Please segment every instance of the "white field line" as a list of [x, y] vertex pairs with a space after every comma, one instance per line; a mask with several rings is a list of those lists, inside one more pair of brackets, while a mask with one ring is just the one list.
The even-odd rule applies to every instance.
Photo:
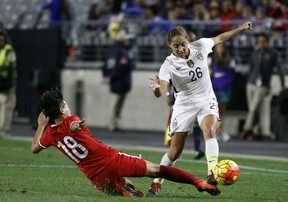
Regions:
[[[239, 154], [241, 155], [236, 154], [224, 153], [220, 153], [220, 155], [231, 156], [243, 158], [258, 159], [258, 160], [262, 159], [278, 161], [282, 161], [286, 162], [288, 158], [281, 158], [266, 156], [251, 155]], [[0, 167], [27, 167], [48, 168], [76, 168], [76, 166], [62, 165], [27, 165], [23, 164], [19, 165], [15, 164], [0, 164]], [[158, 151], [167, 152], [167, 148], [159, 148], [143, 146], [127, 146], [121, 145], [123, 146], [117, 145], [108, 145], [115, 148], [130, 149], [146, 150], [151, 151]], [[247, 166], [239, 165], [239, 167], [244, 169], [251, 170], [267, 172], [276, 173], [281, 173], [288, 174], [288, 170], [282, 170], [270, 169], [253, 167]], [[206, 161], [193, 160], [185, 159], [179, 159], [178, 161], [188, 162], [193, 163], [197, 163], [206, 164]], [[31, 138], [22, 138], [16, 137], [18, 138], [10, 138], [12, 139], [16, 139], [27, 140], [31, 141]], [[183, 153], [192, 153], [195, 151], [185, 150], [187, 151], [183, 151]]]
[[[288, 174], [288, 170], [283, 170], [269, 169], [265, 168], [253, 167], [249, 166], [239, 165], [240, 169], [252, 170], [257, 171], [265, 172], [278, 173]], [[178, 161], [189, 163], [193, 163], [206, 164], [206, 161], [193, 160], [185, 159], [179, 159]]]
[[[35, 168], [66, 168], [77, 168], [77, 166], [71, 165], [44, 165], [26, 164], [0, 164], [0, 167], [14, 167], [19, 168], [17, 167]], [[258, 171], [265, 172], [277, 173], [277, 174], [281, 173], [282, 174], [288, 174], [288, 170], [281, 170], [262, 168], [253, 167], [249, 166], [240, 165], [238, 166], [242, 169]], [[195, 163], [202, 164], [206, 164], [206, 162], [204, 161], [195, 160], [183, 159], [179, 159], [178, 161], [189, 163]]]
[[[255, 159], [259, 160], [263, 160], [280, 161], [288, 162], [288, 158], [271, 156], [252, 155], [248, 154], [244, 154], [226, 153], [220, 153], [220, 155], [227, 156], [243, 158]], [[133, 149], [151, 151], [156, 151], [167, 152], [169, 148], [165, 147], [159, 147], [141, 146], [126, 145], [114, 144], [108, 144], [106, 145], [111, 146], [119, 150], [124, 149]], [[13, 137], [9, 137], [9, 139], [22, 140], [26, 141], [30, 141], [33, 139], [30, 137], [25, 137], [15, 136], [11, 136]], [[195, 151], [190, 149], [186, 149], [182, 152], [184, 153], [193, 154], [194, 152]]]
[[25, 164], [0, 164], [0, 167], [14, 167], [19, 168], [17, 167], [32, 168], [77, 168], [77, 166], [71, 165], [41, 165]]

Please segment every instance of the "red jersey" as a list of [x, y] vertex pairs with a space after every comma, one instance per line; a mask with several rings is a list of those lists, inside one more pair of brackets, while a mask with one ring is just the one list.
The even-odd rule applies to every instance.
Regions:
[[42, 148], [47, 148], [50, 146], [54, 146], [72, 160], [87, 177], [90, 180], [94, 177], [99, 174], [116, 158], [118, 152], [119, 151], [115, 149], [104, 144], [93, 137], [89, 129], [85, 126], [81, 127], [81, 130], [77, 132], [70, 131], [70, 126], [72, 122], [80, 120], [79, 116], [70, 116], [57, 125], [51, 125], [46, 128], [43, 134], [38, 143]]

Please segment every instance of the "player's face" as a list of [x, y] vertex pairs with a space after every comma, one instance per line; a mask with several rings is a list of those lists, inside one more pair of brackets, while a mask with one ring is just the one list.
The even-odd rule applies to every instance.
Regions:
[[178, 36], [173, 37], [169, 46], [172, 50], [173, 54], [177, 56], [177, 57], [184, 58], [188, 58], [189, 51], [188, 46], [188, 41], [187, 36], [182, 35], [178, 35]]
[[258, 37], [258, 48], [262, 50], [262, 49], [266, 49], [268, 46], [268, 42], [266, 38], [262, 36]]
[[66, 102], [64, 100], [64, 106], [62, 108], [62, 112], [65, 118], [69, 116], [71, 116], [71, 112]]

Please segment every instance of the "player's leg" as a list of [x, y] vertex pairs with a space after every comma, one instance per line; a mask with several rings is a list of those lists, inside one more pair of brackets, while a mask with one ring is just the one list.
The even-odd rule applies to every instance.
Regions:
[[142, 159], [137, 155], [130, 155], [122, 152], [118, 152], [118, 153], [114, 160], [98, 175], [91, 179], [92, 184], [99, 190], [107, 194], [112, 195], [119, 195], [127, 197], [139, 197], [143, 198], [147, 195], [138, 189], [137, 191], [131, 181], [124, 177], [141, 177], [145, 176], [146, 168], [146, 161]]
[[5, 114], [6, 116], [5, 110], [6, 112], [6, 108], [5, 106], [7, 103], [7, 98], [6, 94], [2, 93], [0, 93], [0, 138], [3, 135], [4, 137], [4, 134], [1, 133], [4, 133], [3, 129], [5, 118], [6, 120]]
[[[256, 137], [258, 135], [251, 131], [253, 127], [253, 122], [255, 121], [256, 115], [259, 111], [261, 105], [265, 97], [268, 93], [269, 91], [268, 89], [264, 87], [250, 86], [253, 90], [254, 94], [252, 98], [249, 102], [249, 111], [247, 115], [244, 127], [243, 137], [241, 138], [245, 139], [249, 137], [250, 136], [252, 136], [252, 139]], [[252, 88], [254, 87], [254, 89]]]
[[[183, 150], [185, 142], [185, 140], [187, 136], [187, 132], [176, 132], [172, 135], [169, 150], [162, 158], [160, 164], [161, 165], [169, 166], [173, 166], [181, 154]], [[149, 193], [153, 195], [158, 195], [161, 188], [161, 186], [164, 180], [161, 178], [155, 178], [152, 183], [149, 189]]]
[[212, 195], [219, 195], [221, 192], [221, 190], [215, 186], [209, 184], [202, 180], [200, 180], [193, 175], [187, 172], [174, 167], [161, 165], [153, 163], [146, 161], [147, 168], [146, 171], [145, 175], [149, 177], [158, 177], [166, 179], [170, 181], [194, 185], [197, 189], [197, 190], [201, 192], [205, 191]]
[[114, 93], [111, 93], [110, 95], [109, 112], [109, 130], [111, 131], [115, 130], [116, 127], [117, 129], [117, 123], [116, 110], [116, 106], [119, 99], [119, 95]]
[[[9, 136], [11, 133], [11, 125], [13, 117], [13, 113], [16, 103], [16, 97], [15, 88], [13, 88], [9, 90], [6, 95], [7, 99], [6, 102], [4, 102], [2, 106], [0, 105], [2, 108], [2, 109], [4, 112], [3, 120], [1, 121], [4, 121], [0, 128], [0, 134], [2, 129], [2, 131], [4, 136]], [[0, 135], [1, 137], [1, 133]], [[1, 119], [3, 118], [0, 118]]]
[[121, 114], [124, 104], [126, 98], [126, 94], [119, 94], [119, 97], [115, 106], [115, 115], [118, 120], [121, 116]]
[[202, 138], [203, 136], [202, 131], [198, 124], [196, 124], [193, 128], [192, 137], [193, 135], [194, 145], [194, 151], [195, 149], [194, 159], [198, 160], [199, 159], [200, 159], [205, 156], [205, 153], [200, 149]]
[[202, 120], [200, 124], [201, 129], [202, 129], [205, 142], [205, 151], [207, 163], [208, 171], [208, 183], [215, 185], [217, 185], [217, 181], [214, 178], [213, 172], [212, 171], [218, 161], [219, 151], [219, 147], [218, 142], [216, 136], [216, 131], [219, 126], [219, 121], [218, 117], [212, 114], [205, 116]]
[[166, 131], [165, 129], [164, 145], [168, 146], [169, 147], [170, 147], [171, 141], [170, 130], [170, 126], [172, 114], [172, 110], [170, 110], [170, 111], [167, 122]]

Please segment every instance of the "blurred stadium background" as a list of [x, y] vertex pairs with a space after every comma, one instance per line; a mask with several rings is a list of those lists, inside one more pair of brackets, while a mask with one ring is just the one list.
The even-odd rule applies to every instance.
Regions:
[[[133, 73], [133, 88], [124, 107], [122, 123], [124, 129], [139, 130], [164, 131], [168, 114], [165, 98], [155, 99], [149, 88], [149, 76], [157, 74], [160, 66], [170, 52], [166, 42], [166, 30], [162, 27], [171, 24], [184, 26], [193, 31], [199, 37], [210, 37], [222, 32], [221, 26], [226, 25], [233, 27], [237, 26], [245, 20], [253, 20], [254, 26], [254, 31], [241, 33], [229, 41], [230, 51], [237, 63], [235, 80], [233, 88], [232, 99], [228, 107], [228, 117], [225, 125], [230, 134], [237, 136], [243, 125], [247, 108], [245, 90], [246, 74], [249, 69], [249, 63], [250, 55], [256, 43], [255, 36], [264, 32], [270, 36], [269, 41], [270, 45], [279, 50], [286, 75], [288, 71], [288, 42], [286, 25], [288, 24], [288, 19], [278, 19], [265, 16], [261, 19], [252, 18], [227, 20], [183, 19], [164, 20], [155, 22], [156, 31], [152, 32], [147, 29], [151, 21], [145, 18], [136, 11], [134, 7], [130, 10], [121, 10], [123, 17], [120, 21], [113, 19], [113, 13], [109, 13], [109, 8], [106, 8], [105, 16], [99, 20], [89, 20], [88, 15], [90, 7], [93, 3], [104, 4], [111, 1], [83, 0], [72, 0], [75, 17], [72, 21], [64, 22], [51, 26], [49, 10], [42, 10], [41, 5], [46, 1], [40, 0], [0, 0], [0, 19], [5, 25], [17, 54], [18, 62], [18, 69], [17, 104], [15, 112], [15, 121], [35, 123], [37, 111], [36, 100], [38, 94], [53, 86], [60, 86], [72, 111], [85, 118], [88, 125], [95, 127], [107, 127], [108, 118], [107, 114], [109, 99], [109, 89], [102, 82], [101, 67], [106, 57], [107, 50], [113, 42], [113, 32], [122, 29], [135, 36], [131, 39], [136, 60], [136, 67]], [[279, 126], [283, 127], [284, 122], [280, 124], [276, 99], [280, 90], [280, 81], [273, 76], [271, 96], [267, 100], [267, 104], [271, 104], [272, 108], [270, 115], [272, 120], [271, 126], [275, 133], [282, 137]], [[193, 3], [204, 3], [208, 1], [191, 1]], [[154, 1], [160, 5], [167, 1]], [[123, 5], [133, 1], [123, 1]], [[236, 5], [239, 1], [231, 1]], [[251, 3], [257, 1], [246, 1]], [[286, 76], [286, 85], [288, 80]]]

